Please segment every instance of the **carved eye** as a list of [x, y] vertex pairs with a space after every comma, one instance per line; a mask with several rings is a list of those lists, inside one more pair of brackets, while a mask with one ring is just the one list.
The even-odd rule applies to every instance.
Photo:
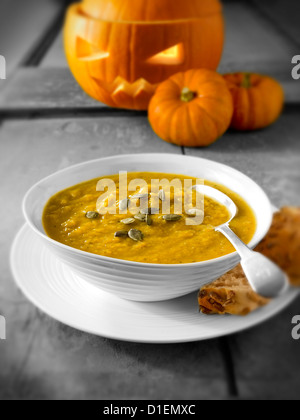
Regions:
[[184, 63], [184, 47], [182, 43], [181, 43], [165, 50], [164, 51], [159, 53], [147, 60], [148, 64], [161, 65], [179, 65]]
[[80, 60], [85, 61], [91, 61], [100, 60], [109, 57], [110, 54], [108, 52], [102, 51], [99, 48], [92, 44], [79, 37], [77, 39], [76, 46], [76, 50], [77, 56]]

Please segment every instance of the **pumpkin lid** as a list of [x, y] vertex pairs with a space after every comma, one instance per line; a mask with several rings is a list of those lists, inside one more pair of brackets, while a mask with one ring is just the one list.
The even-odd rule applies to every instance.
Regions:
[[99, 19], [106, 21], [156, 22], [175, 20], [196, 19], [213, 14], [220, 13], [222, 7], [219, 0], [83, 0], [81, 6], [81, 11], [92, 18]]

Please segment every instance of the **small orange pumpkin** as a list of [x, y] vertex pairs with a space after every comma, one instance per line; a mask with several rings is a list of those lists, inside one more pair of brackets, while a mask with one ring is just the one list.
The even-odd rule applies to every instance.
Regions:
[[213, 143], [226, 132], [229, 126], [233, 115], [233, 103], [231, 95], [222, 76], [213, 71], [202, 69], [197, 69], [174, 75], [168, 80], [162, 83], [158, 88], [150, 103], [149, 110], [149, 120], [152, 127], [156, 134], [164, 140], [181, 146], [194, 147], [208, 146]]
[[274, 79], [270, 77], [257, 74], [243, 73], [236, 73], [234, 74], [228, 74], [224, 76], [233, 98], [234, 106], [234, 112], [231, 127], [237, 130], [244, 131], [256, 130], [264, 128], [274, 123], [279, 117], [282, 112], [284, 104], [284, 93], [280, 84]]

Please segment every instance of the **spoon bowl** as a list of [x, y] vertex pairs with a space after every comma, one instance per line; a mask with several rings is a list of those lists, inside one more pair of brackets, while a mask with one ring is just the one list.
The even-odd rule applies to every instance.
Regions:
[[211, 198], [218, 202], [227, 208], [230, 213], [230, 219], [224, 224], [215, 228], [215, 231], [223, 234], [232, 244], [240, 256], [241, 258], [241, 264], [245, 274], [253, 290], [260, 295], [267, 298], [273, 298], [277, 297], [286, 291], [288, 287], [288, 279], [285, 273], [275, 264], [272, 261], [261, 254], [252, 250], [232, 231], [229, 225], [232, 220], [238, 215], [238, 209], [234, 202], [230, 198], [220, 191], [205, 185], [197, 185], [191, 188], [203, 195]]
[[238, 208], [237, 207], [230, 197], [229, 197], [220, 191], [214, 188], [204, 185], [197, 185], [193, 187], [192, 188], [192, 189], [205, 196], [207, 196], [213, 199], [219, 203], [226, 207], [229, 212], [231, 217], [230, 218], [226, 223], [230, 223], [236, 216], [238, 212]]

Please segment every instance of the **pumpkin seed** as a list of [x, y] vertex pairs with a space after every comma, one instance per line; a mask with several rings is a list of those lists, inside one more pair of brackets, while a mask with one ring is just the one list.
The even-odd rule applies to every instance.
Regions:
[[146, 208], [148, 209], [144, 209], [140, 210], [141, 213], [145, 215], [153, 214], [157, 214], [159, 213], [159, 209], [155, 208]]
[[159, 195], [159, 198], [162, 202], [166, 200], [166, 196], [164, 191], [162, 188], [159, 192], [158, 197]]
[[129, 225], [135, 222], [135, 219], [133, 218], [129, 218], [121, 220], [121, 224], [122, 223], [126, 225]]
[[196, 208], [192, 209], [190, 209], [186, 211], [186, 214], [189, 216], [195, 216], [200, 217], [198, 216], [203, 216], [204, 212], [203, 211]]
[[174, 221], [179, 221], [182, 217], [181, 215], [173, 214], [168, 214], [170, 215], [164, 215], [163, 218], [165, 221], [171, 222]]
[[139, 221], [144, 222], [145, 222], [146, 218], [146, 215], [144, 214], [138, 213], [140, 214], [135, 215], [134, 218]]
[[90, 211], [86, 213], [86, 218], [91, 219], [97, 219], [99, 217], [99, 213], [94, 211]]
[[122, 211], [126, 210], [129, 207], [130, 201], [128, 198], [124, 198], [126, 199], [121, 200], [119, 204], [119, 209]]
[[143, 234], [140, 230], [132, 229], [128, 232], [128, 235], [132, 240], [137, 241], [142, 241], [143, 239]]
[[138, 199], [149, 198], [149, 194], [137, 194], [133, 196], [132, 195], [131, 199]]
[[151, 226], [153, 222], [153, 221], [150, 215], [146, 215], [145, 221], [148, 226]]
[[119, 238], [123, 238], [128, 237], [128, 232], [124, 230], [120, 231], [115, 232], [115, 235], [114, 236]]

